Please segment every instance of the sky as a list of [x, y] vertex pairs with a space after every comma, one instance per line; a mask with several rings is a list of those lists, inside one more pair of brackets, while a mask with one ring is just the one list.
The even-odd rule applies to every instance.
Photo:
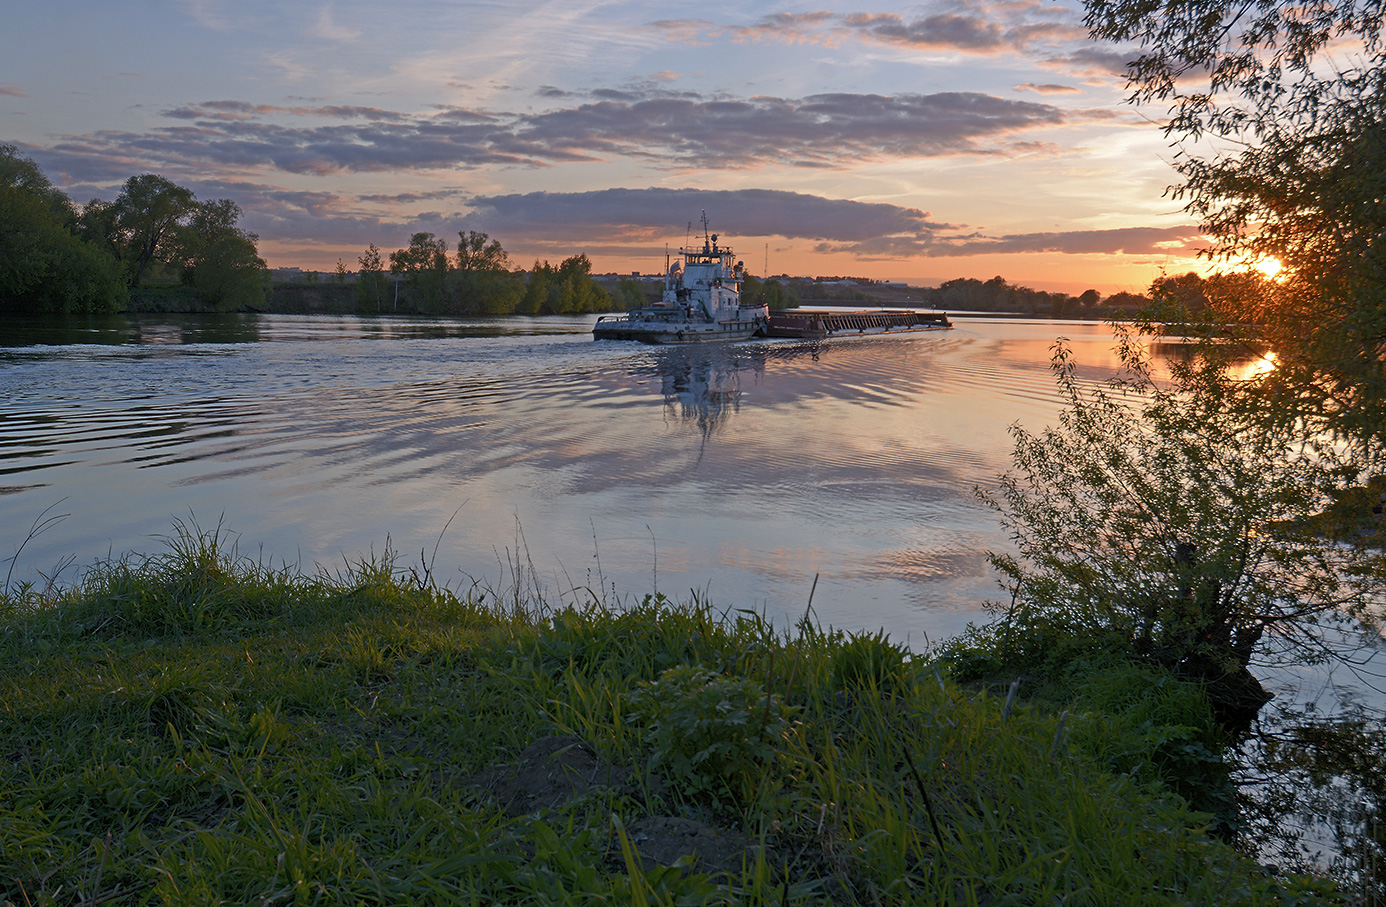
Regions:
[[519, 268], [584, 252], [597, 272], [657, 272], [707, 219], [753, 274], [866, 277], [930, 285], [958, 277], [991, 278], [1048, 290], [1143, 291], [1158, 274], [1190, 271], [1203, 241], [1193, 221], [1165, 191], [1178, 180], [1156, 110], [1125, 103], [1124, 66], [1134, 50], [1088, 39], [1079, 3], [1036, 0], [943, 0], [905, 7], [875, 3], [570, 0], [335, 2], [238, 0], [49, 0], [10, 8], [0, 40], [0, 143], [13, 144], [76, 202], [114, 198], [129, 176], [154, 172], [193, 190], [199, 200], [233, 199], [269, 265], [332, 271], [340, 259], [350, 270], [372, 242], [388, 253], [424, 230], [456, 244], [459, 231], [479, 230], [500, 241]]

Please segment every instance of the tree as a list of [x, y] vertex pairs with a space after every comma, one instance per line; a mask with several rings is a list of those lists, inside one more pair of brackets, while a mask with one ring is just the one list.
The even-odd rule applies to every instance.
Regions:
[[1160, 300], [1177, 305], [1186, 313], [1191, 314], [1200, 312], [1206, 308], [1209, 301], [1205, 291], [1206, 281], [1195, 272], [1189, 272], [1183, 275], [1173, 276], [1161, 275], [1152, 282], [1149, 292], [1150, 299]]
[[614, 303], [609, 293], [590, 277], [591, 264], [585, 253], [565, 258], [558, 267], [536, 261], [531, 269], [525, 291], [516, 310], [523, 314], [579, 314], [612, 310]]
[[127, 299], [124, 276], [118, 262], [103, 250], [78, 238], [57, 218], [49, 200], [12, 185], [0, 184], [0, 309], [30, 313], [60, 314], [116, 311]]
[[390, 269], [392, 274], [403, 277], [413, 293], [418, 303], [434, 311], [441, 310], [445, 303], [444, 295], [449, 264], [447, 257], [447, 242], [429, 232], [420, 232], [412, 235], [409, 247], [390, 253]]
[[241, 229], [238, 224], [242, 214], [240, 207], [229, 198], [203, 202], [194, 201], [184, 223], [176, 229], [178, 250], [168, 258], [167, 264], [181, 267], [181, 281], [200, 290], [212, 305], [221, 310], [257, 309], [264, 307], [269, 290], [269, 274], [266, 264], [258, 255], [256, 234]]
[[786, 286], [773, 278], [762, 281], [749, 274], [744, 277], [742, 295], [744, 300], [751, 304], [766, 304], [772, 311], [798, 307], [800, 303], [798, 296]]
[[509, 256], [504, 250], [498, 240], [491, 240], [487, 233], [472, 231], [459, 232], [459, 242], [456, 254], [457, 270], [463, 272], [486, 271], [509, 271], [511, 266]]
[[194, 202], [185, 223], [176, 230], [178, 249], [168, 257], [169, 263], [181, 265], [181, 281], [188, 285], [195, 285], [198, 269], [214, 244], [227, 236], [245, 236], [254, 242], [256, 238], [253, 234], [244, 234], [236, 225], [242, 213], [238, 205], [227, 198], [208, 202]]
[[536, 260], [530, 270], [524, 293], [517, 308], [518, 313], [529, 315], [546, 314], [550, 312], [550, 297], [553, 290], [557, 272], [546, 260], [542, 263]]
[[1173, 190], [1214, 240], [1213, 257], [1228, 263], [1265, 262], [1283, 267], [1277, 291], [1240, 302], [1232, 316], [1258, 325], [1258, 335], [1274, 347], [1278, 366], [1260, 378], [1261, 395], [1276, 402], [1269, 412], [1348, 435], [1367, 445], [1386, 440], [1386, 242], [1386, 205], [1386, 35], [1382, 0], [1326, 0], [1296, 5], [1280, 0], [1188, 0], [1146, 3], [1135, 0], [1086, 0], [1088, 26], [1097, 38], [1138, 42], [1143, 51], [1127, 71], [1133, 102], [1169, 104], [1168, 134], [1183, 144], [1174, 162], [1184, 181]]
[[231, 311], [263, 308], [267, 300], [270, 287], [270, 276], [265, 261], [259, 257], [252, 234], [236, 231], [223, 234], [201, 253], [193, 284], [218, 310]]
[[559, 293], [553, 311], [558, 314], [578, 314], [601, 311], [608, 311], [613, 307], [609, 293], [591, 278], [591, 262], [584, 253], [565, 258], [560, 264], [557, 273]]
[[643, 285], [635, 276], [622, 276], [618, 282], [617, 293], [614, 300], [621, 309], [630, 310], [641, 308], [649, 304], [650, 300]]
[[378, 312], [384, 295], [386, 280], [384, 276], [384, 263], [378, 247], [372, 242], [358, 260], [360, 271], [357, 284], [357, 297], [360, 302], [374, 301]]
[[118, 261], [77, 235], [74, 209], [65, 194], [53, 187], [33, 161], [19, 155], [14, 145], [0, 145], [0, 309], [35, 313], [111, 312], [124, 303], [126, 292]]
[[137, 288], [152, 263], [176, 261], [181, 248], [180, 229], [198, 209], [193, 192], [153, 173], [128, 178], [116, 200], [109, 206], [99, 205], [93, 213], [93, 226], [104, 232], [111, 249], [128, 269], [130, 286]]
[[1139, 294], [1135, 294], [1125, 291], [1119, 291], [1103, 299], [1101, 304], [1105, 309], [1131, 312], [1135, 312], [1149, 305], [1151, 301], [1149, 297]]
[[510, 270], [510, 259], [498, 240], [493, 240], [485, 233], [473, 230], [459, 232], [459, 243], [456, 252], [456, 269], [452, 277], [452, 289], [459, 311], [465, 314], [486, 315], [503, 315], [513, 313], [519, 305], [523, 295], [523, 287], [519, 280]]
[[12, 188], [36, 200], [47, 208], [53, 220], [66, 228], [74, 224], [75, 212], [71, 201], [65, 193], [53, 186], [34, 161], [19, 154], [17, 147], [11, 144], [0, 144], [0, 185]]
[[1079, 645], [1160, 666], [1204, 687], [1224, 726], [1245, 725], [1269, 697], [1247, 670], [1253, 659], [1287, 654], [1314, 662], [1326, 655], [1320, 624], [1340, 620], [1374, 621], [1370, 605], [1383, 589], [1382, 577], [1346, 571], [1352, 553], [1305, 518], [1326, 506], [1353, 475], [1353, 463], [1333, 444], [1303, 439], [1237, 408], [1235, 388], [1219, 360], [1176, 363], [1170, 381], [1158, 381], [1129, 334], [1119, 346], [1127, 374], [1117, 388], [1083, 388], [1066, 349], [1057, 344], [1052, 368], [1067, 405], [1057, 426], [1036, 434], [1013, 428], [1015, 471], [1002, 477], [997, 493], [982, 493], [1011, 531], [1018, 554], [991, 554], [1013, 597], [1005, 621], [992, 631], [1041, 647]]

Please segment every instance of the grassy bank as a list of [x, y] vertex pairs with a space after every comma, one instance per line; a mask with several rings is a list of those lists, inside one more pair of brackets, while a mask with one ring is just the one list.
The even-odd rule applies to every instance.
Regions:
[[623, 608], [550, 608], [515, 589], [448, 591], [386, 559], [356, 563], [338, 574], [306, 576], [241, 559], [217, 535], [180, 532], [162, 554], [98, 566], [70, 590], [9, 589], [0, 602], [0, 897], [15, 904], [569, 904], [1320, 904], [1321, 886], [1274, 877], [1206, 834], [1207, 823], [1152, 773], [1114, 771], [1113, 750], [1128, 760], [1157, 730], [1096, 711], [1051, 712], [955, 685], [932, 664], [872, 635], [843, 635], [813, 625], [773, 629], [754, 615], [650, 598]]

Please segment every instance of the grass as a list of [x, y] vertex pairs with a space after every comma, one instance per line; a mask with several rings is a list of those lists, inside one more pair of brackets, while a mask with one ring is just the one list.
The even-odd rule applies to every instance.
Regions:
[[[753, 614], [651, 596], [625, 607], [550, 607], [520, 595], [450, 591], [384, 557], [354, 564], [335, 575], [307, 576], [245, 560], [213, 534], [179, 528], [162, 554], [98, 565], [71, 588], [8, 588], [0, 607], [0, 904], [691, 904], [1224, 905], [1337, 903], [1320, 881], [1272, 876], [1207, 833], [1208, 822], [1155, 776], [1114, 772], [1110, 758], [1083, 745], [1084, 734], [1131, 761], [1152, 729], [1114, 740], [1125, 725], [1101, 713], [1063, 715], [956, 686], [927, 661], [877, 635], [851, 635], [815, 627], [775, 628]], [[468, 780], [515, 757], [531, 740], [556, 733], [581, 737], [606, 761], [639, 770], [635, 788], [593, 789], [555, 809], [512, 817]], [[642, 863], [632, 826], [649, 815], [692, 818], [759, 844], [727, 875]]]

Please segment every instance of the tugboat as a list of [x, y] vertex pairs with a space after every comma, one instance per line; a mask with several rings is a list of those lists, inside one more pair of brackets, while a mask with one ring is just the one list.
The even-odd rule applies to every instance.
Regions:
[[601, 316], [593, 328], [594, 340], [631, 340], [657, 344], [675, 344], [741, 340], [766, 334], [769, 322], [767, 305], [743, 305], [740, 298], [744, 271], [743, 263], [734, 261], [733, 250], [718, 245], [718, 234], [710, 234], [705, 210], [702, 216], [704, 235], [702, 249], [681, 249], [682, 261], [675, 261], [667, 270], [661, 301], [617, 316]]

